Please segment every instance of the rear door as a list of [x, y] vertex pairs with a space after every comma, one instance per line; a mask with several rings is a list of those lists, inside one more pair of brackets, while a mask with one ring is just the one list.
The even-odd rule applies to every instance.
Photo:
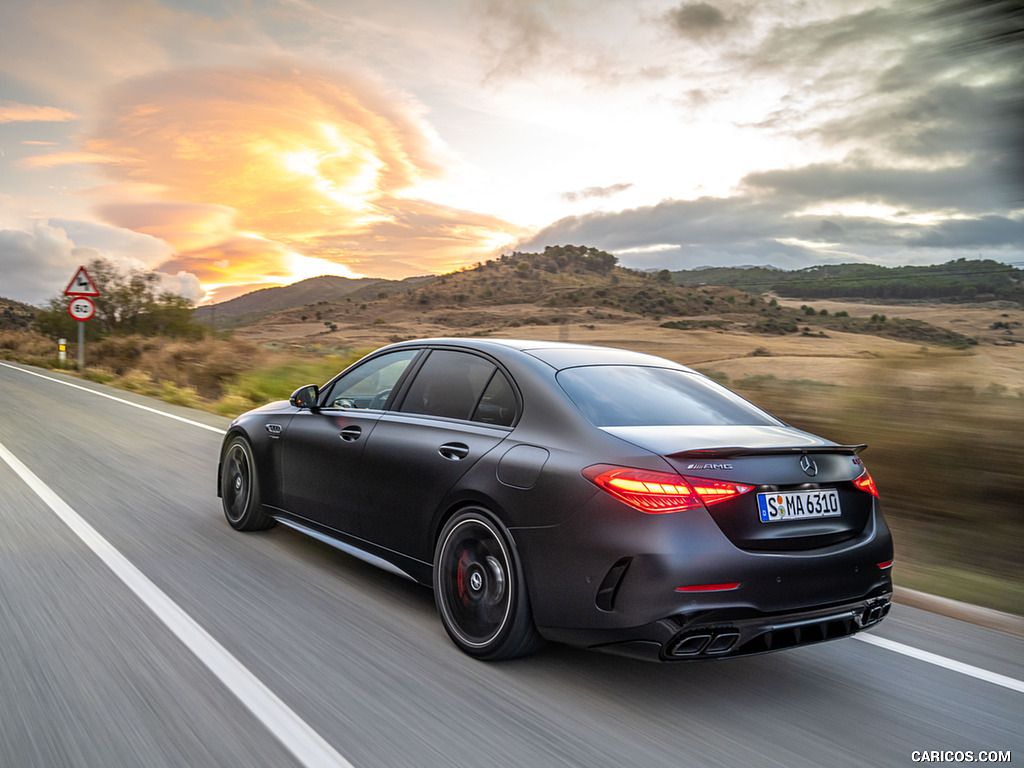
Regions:
[[490, 360], [463, 350], [435, 349], [419, 369], [397, 408], [382, 416], [365, 444], [360, 473], [365, 493], [361, 526], [365, 539], [427, 563], [432, 560], [431, 520], [448, 492], [473, 465], [509, 435], [516, 416], [516, 398], [509, 378]]

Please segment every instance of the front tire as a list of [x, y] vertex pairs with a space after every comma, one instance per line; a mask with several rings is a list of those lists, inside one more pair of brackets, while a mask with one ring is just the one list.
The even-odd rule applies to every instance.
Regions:
[[485, 660], [504, 660], [526, 655], [539, 648], [543, 642], [535, 627], [520, 563], [504, 528], [482, 509], [472, 508], [458, 513], [444, 526], [435, 550], [433, 581], [435, 600], [443, 625], [454, 643], [468, 655]]
[[224, 454], [221, 481], [221, 494], [223, 510], [228, 523], [235, 529], [241, 531], [263, 530], [275, 526], [277, 522], [263, 512], [261, 501], [258, 473], [250, 444], [244, 437], [236, 436], [229, 444]]

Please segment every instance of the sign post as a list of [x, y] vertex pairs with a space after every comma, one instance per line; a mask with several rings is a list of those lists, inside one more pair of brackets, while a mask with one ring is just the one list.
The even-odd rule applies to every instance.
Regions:
[[84, 367], [84, 322], [92, 318], [95, 313], [95, 305], [89, 297], [98, 297], [100, 293], [85, 267], [81, 265], [65, 290], [64, 295], [71, 297], [68, 306], [69, 315], [79, 322], [78, 329], [78, 371], [82, 371]]

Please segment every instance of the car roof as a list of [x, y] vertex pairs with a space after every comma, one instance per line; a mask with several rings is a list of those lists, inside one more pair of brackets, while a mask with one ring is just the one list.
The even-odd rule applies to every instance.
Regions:
[[691, 369], [661, 357], [619, 348], [575, 343], [537, 340], [492, 338], [429, 338], [398, 343], [393, 346], [454, 346], [486, 351], [499, 355], [518, 352], [531, 356], [558, 370], [573, 367], [593, 365], [634, 365], [664, 367], [687, 371]]

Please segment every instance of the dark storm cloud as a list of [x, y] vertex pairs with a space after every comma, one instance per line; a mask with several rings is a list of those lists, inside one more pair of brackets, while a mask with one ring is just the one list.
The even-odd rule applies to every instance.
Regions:
[[829, 202], [863, 202], [888, 205], [899, 209], [912, 210], [956, 209], [980, 213], [1000, 206], [998, 194], [992, 189], [986, 169], [970, 165], [929, 170], [882, 167], [867, 164], [854, 163], [850, 164], [813, 164], [801, 168], [758, 172], [747, 175], [742, 182], [745, 188], [760, 195], [770, 194], [794, 209], [814, 203]]
[[865, 113], [884, 115], [890, 104], [881, 105], [875, 93], [878, 62], [903, 57], [893, 52], [905, 47], [906, 31], [912, 26], [906, 14], [883, 9], [872, 10], [819, 21], [796, 23], [782, 17], [761, 37], [752, 37], [747, 45], [731, 54], [734, 68], [729, 77], [733, 82], [758, 81], [766, 77], [787, 87], [775, 108], [744, 123], [745, 127], [781, 135], [793, 135], [803, 140], [814, 135], [821, 125], [831, 126], [835, 139], [844, 137], [841, 129], [845, 122], [860, 120]]
[[905, 156], [939, 158], [948, 153], [973, 153], [988, 150], [980, 139], [990, 122], [995, 109], [991, 92], [984, 88], [973, 88], [957, 83], [943, 83], [931, 88], [894, 100], [885, 99], [865, 105], [860, 113], [827, 121], [808, 133], [831, 143], [855, 140], [874, 144], [896, 154]]
[[633, 183], [620, 183], [602, 187], [592, 186], [582, 190], [563, 193], [562, 198], [570, 202], [575, 202], [581, 200], [597, 198], [608, 198], [613, 196], [632, 187]]
[[935, 63], [919, 55], [915, 48], [914, 55], [905, 57], [903, 61], [890, 67], [879, 74], [876, 85], [876, 90], [881, 93], [891, 93], [919, 87], [921, 83], [929, 81], [934, 73], [936, 68]]
[[[744, 58], [749, 72], [767, 71], [786, 74], [795, 86], [776, 111], [751, 126], [805, 139], [816, 139], [831, 144], [853, 144], [870, 153], [876, 164], [906, 165], [908, 161], [930, 160], [932, 165], [958, 163], [989, 170], [984, 200], [1000, 197], [1004, 205], [1024, 199], [1024, 25], [1024, 12], [1019, 3], [1008, 0], [940, 0], [930, 3], [874, 9], [821, 22], [791, 25], [782, 22]], [[829, 94], [826, 100], [808, 105], [801, 97], [802, 89]], [[897, 61], [878, 72], [873, 70], [877, 56], [898, 53]], [[963, 195], [967, 209], [978, 210], [978, 202]], [[1017, 194], [1007, 194], [1008, 187], [1016, 187]]]
[[918, 233], [911, 240], [911, 244], [922, 247], [943, 248], [985, 248], [1012, 243], [1024, 243], [1024, 220], [991, 215], [976, 219], [947, 221]]
[[718, 36], [728, 29], [729, 21], [723, 13], [716, 7], [707, 3], [685, 3], [673, 9], [665, 15], [673, 31], [684, 37], [692, 39], [701, 39], [710, 36]]
[[[609, 250], [636, 249], [666, 244], [679, 246], [749, 244], [786, 235], [781, 221], [786, 209], [772, 202], [758, 202], [748, 198], [708, 198], [687, 201], [666, 200], [657, 205], [641, 207], [615, 213], [595, 213], [564, 218], [552, 224], [518, 246], [520, 250], [529, 250], [535, 246], [559, 243], [588, 243]], [[738, 221], [745, 224], [737, 229]]]
[[1001, 156], [1001, 190], [1008, 199], [1018, 203], [1024, 201], [1024, 63], [1024, 8], [1018, 0], [939, 0], [928, 5], [928, 20], [945, 33], [936, 47], [938, 54], [956, 66], [967, 67], [993, 81], [995, 116], [986, 137], [994, 152]]
[[483, 0], [472, 5], [479, 22], [478, 50], [486, 64], [485, 83], [495, 88], [510, 80], [572, 76], [592, 86], [615, 88], [630, 83], [646, 83], [671, 77], [673, 68], [661, 58], [638, 58], [631, 55], [630, 42], [621, 35], [630, 35], [632, 25], [641, 14], [638, 8], [622, 3], [595, 3], [584, 0]]
[[482, 42], [490, 50], [494, 63], [487, 77], [499, 75], [519, 75], [539, 59], [547, 42], [555, 38], [555, 31], [550, 21], [541, 10], [532, 4], [516, 2], [512, 0], [491, 0], [484, 4], [484, 13], [489, 22], [482, 33]]
[[[997, 212], [1024, 200], [1024, 142], [1020, 128], [1024, 120], [1024, 55], [1020, 47], [1022, 14], [1007, 20], [1007, 3], [997, 0], [987, 4], [992, 13], [986, 16], [978, 3], [944, 0], [899, 11], [879, 9], [818, 24], [778, 28], [751, 58], [751, 66], [789, 70], [792, 77], [806, 76], [816, 89], [837, 95], [823, 106], [806, 107], [797, 96], [784, 100], [779, 109], [755, 126], [781, 134], [848, 148], [851, 168], [813, 166], [792, 172], [773, 171], [748, 177], [748, 183], [777, 185], [780, 174], [789, 173], [788, 184], [799, 184], [804, 195], [856, 200], [858, 188], [866, 193], [863, 200], [916, 207], [940, 207], [978, 213], [992, 205]], [[872, 50], [892, 49], [899, 42], [899, 61], [877, 73], [871, 72]], [[825, 65], [836, 55], [851, 57], [847, 70]], [[1002, 25], [974, 24], [977, 13], [987, 19], [998, 15]], [[943, 166], [944, 171], [901, 169]], [[826, 186], [816, 189], [809, 185], [817, 177]]]
[[741, 59], [753, 70], [791, 70], [803, 73], [833, 60], [845, 60], [846, 64], [841, 74], [856, 72], [860, 67], [872, 67], [874, 62], [861, 58], [850, 58], [851, 51], [862, 51], [880, 47], [888, 42], [904, 39], [911, 21], [906, 13], [883, 8], [802, 24], [788, 24], [782, 19], [754, 49], [741, 55]]

